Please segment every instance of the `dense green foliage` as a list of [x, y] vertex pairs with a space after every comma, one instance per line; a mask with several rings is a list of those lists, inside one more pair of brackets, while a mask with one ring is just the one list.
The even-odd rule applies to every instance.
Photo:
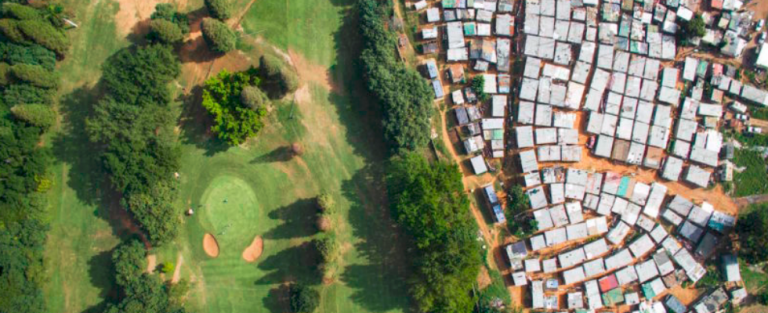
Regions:
[[174, 23], [181, 31], [185, 35], [189, 33], [189, 19], [187, 14], [178, 12], [173, 4], [167, 3], [163, 3], [156, 5], [155, 11], [151, 16], [151, 20], [165, 20]]
[[237, 37], [234, 31], [231, 29], [224, 23], [215, 19], [209, 18], [205, 18], [201, 23], [201, 29], [203, 38], [209, 46], [212, 51], [219, 53], [228, 53], [236, 48]]
[[385, 139], [394, 150], [407, 149], [413, 150], [428, 145], [431, 125], [433, 92], [427, 82], [420, 76], [418, 72], [397, 61], [395, 54], [396, 40], [394, 34], [387, 29], [385, 23], [385, 14], [389, 14], [389, 9], [386, 3], [375, 0], [359, 0], [360, 26], [364, 44], [361, 59], [368, 90], [373, 93], [383, 109], [384, 117], [383, 123]]
[[118, 102], [138, 106], [150, 106], [156, 104], [166, 105], [171, 99], [171, 94], [166, 85], [180, 74], [180, 65], [171, 48], [163, 45], [149, 45], [151, 46], [124, 49], [115, 54], [104, 64], [102, 80], [111, 98]]
[[488, 99], [488, 95], [486, 94], [484, 90], [485, 82], [485, 77], [481, 75], [480, 75], [473, 77], [471, 87], [476, 94], [479, 100], [481, 101], [485, 101]]
[[[117, 284], [121, 289], [123, 297], [119, 303], [114, 304], [110, 303], [104, 312], [111, 313], [138, 313], [145, 312], [168, 313], [181, 313], [185, 311], [181, 304], [181, 299], [186, 292], [185, 289], [179, 290], [173, 285], [165, 285], [157, 275], [145, 273], [146, 261], [146, 251], [141, 243], [137, 240], [130, 240], [117, 247], [111, 256], [115, 267], [115, 279]], [[188, 288], [184, 283], [181, 288]]]
[[37, 20], [23, 20], [18, 22], [18, 30], [27, 38], [33, 42], [53, 51], [60, 57], [65, 55], [69, 47], [69, 41], [67, 36], [60, 30], [56, 28], [47, 21]]
[[296, 283], [291, 285], [289, 289], [290, 305], [291, 312], [300, 313], [311, 313], [315, 311], [319, 304], [320, 296], [318, 291], [305, 285]]
[[299, 84], [297, 75], [287, 64], [277, 57], [269, 55], [265, 55], [260, 58], [260, 72], [262, 80], [262, 84], [265, 89], [272, 91], [275, 97], [281, 97], [297, 90]]
[[706, 33], [706, 25], [700, 13], [696, 13], [693, 18], [689, 21], [682, 21], [679, 23], [680, 27], [679, 36], [683, 44], [683, 45], [687, 45], [689, 40], [695, 37], [703, 37]]
[[0, 60], [12, 65], [23, 64], [38, 65], [49, 71], [53, 71], [56, 61], [56, 56], [54, 52], [39, 45], [31, 45], [27, 46], [6, 42], [0, 42]]
[[150, 21], [150, 29], [148, 35], [147, 35], [150, 40], [165, 44], [176, 44], [182, 41], [184, 36], [181, 29], [173, 22], [162, 19], [158, 19]]
[[522, 214], [530, 209], [530, 202], [527, 194], [525, 193], [520, 185], [513, 185], [507, 190], [509, 199], [505, 213], [508, 229], [513, 235], [519, 238], [526, 237], [536, 231], [536, 221]]
[[[0, 100], [0, 160], [0, 213], [0, 284], [0, 312], [47, 312], [41, 287], [45, 279], [43, 252], [47, 229], [47, 202], [44, 193], [51, 187], [51, 180], [47, 168], [52, 158], [48, 148], [38, 146], [39, 139], [46, 129], [56, 121], [56, 115], [50, 104], [55, 90], [39, 87], [55, 88], [57, 74], [52, 72], [55, 67], [56, 57], [39, 34], [51, 29], [64, 39], [58, 47], [61, 51], [67, 50], [66, 37], [35, 9], [23, 5], [5, 2], [1, 8], [3, 18], [0, 22], [0, 72], [0, 88], [4, 96]], [[22, 25], [38, 25], [42, 30], [28, 34], [22, 31]]]
[[438, 162], [431, 165], [420, 155], [412, 153], [393, 158], [386, 179], [391, 208], [396, 220], [412, 238], [416, 251], [412, 257], [413, 273], [409, 280], [410, 292], [422, 312], [471, 312], [475, 302], [471, 291], [482, 262], [480, 246], [476, 239], [478, 229], [469, 212], [469, 200], [463, 189], [462, 175], [457, 166], [446, 162]]
[[24, 104], [20, 105], [16, 105], [10, 109], [14, 117], [20, 120], [42, 129], [47, 129], [55, 123], [56, 119], [56, 112], [49, 105], [39, 104]]
[[763, 204], [761, 205], [756, 205], [753, 210], [746, 215], [739, 218], [737, 223], [736, 230], [738, 232], [740, 247], [739, 252], [739, 256], [743, 258], [748, 262], [754, 264], [768, 260], [768, 236], [764, 235], [768, 232], [768, 205]]
[[211, 130], [221, 139], [232, 145], [237, 145], [254, 136], [260, 131], [263, 126], [262, 117], [266, 115], [266, 108], [262, 107], [253, 109], [241, 101], [241, 92], [245, 87], [258, 85], [259, 81], [255, 68], [246, 71], [234, 73], [223, 70], [217, 75], [207, 80], [204, 87], [202, 104], [215, 120]]
[[763, 157], [760, 151], [748, 149], [736, 149], [733, 162], [736, 166], [747, 168], [743, 171], [734, 171], [734, 182], [735, 190], [734, 197], [740, 197], [768, 193], [768, 163]]
[[54, 89], [58, 87], [59, 77], [55, 72], [51, 72], [38, 65], [22, 64], [18, 64], [11, 67], [11, 75], [18, 80], [36, 87]]
[[204, 3], [210, 14], [214, 18], [222, 21], [231, 18], [233, 9], [229, 0], [204, 0]]

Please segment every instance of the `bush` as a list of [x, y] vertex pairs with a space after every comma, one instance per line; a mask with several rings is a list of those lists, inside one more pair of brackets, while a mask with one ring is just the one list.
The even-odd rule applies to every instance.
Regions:
[[311, 313], [315, 311], [319, 304], [320, 296], [318, 291], [299, 283], [296, 283], [291, 285], [289, 289], [290, 299], [290, 311], [296, 313]]
[[209, 12], [211, 16], [219, 20], [225, 20], [229, 19], [232, 15], [232, 7], [230, 3], [226, 0], [205, 0], [204, 3]]
[[276, 92], [272, 94], [276, 97], [281, 97], [296, 90], [299, 84], [298, 78], [295, 72], [279, 58], [271, 55], [265, 55], [260, 58], [260, 69], [261, 77], [265, 85], [270, 89]]
[[245, 86], [241, 92], [240, 96], [240, 100], [242, 104], [254, 110], [258, 110], [263, 108], [270, 102], [267, 96], [258, 86]]
[[10, 108], [15, 118], [26, 122], [34, 126], [46, 129], [53, 125], [56, 120], [56, 113], [50, 106], [41, 104], [21, 104]]
[[220, 53], [226, 53], [235, 50], [237, 38], [235, 32], [228, 27], [227, 25], [217, 20], [209, 18], [204, 18], [201, 25], [202, 34], [204, 39], [211, 49], [212, 51]]
[[317, 205], [320, 212], [333, 212], [335, 207], [335, 202], [332, 196], [328, 193], [323, 193], [317, 197]]
[[238, 145], [250, 137], [256, 136], [263, 126], [262, 117], [266, 115], [266, 108], [252, 109], [241, 102], [241, 94], [244, 87], [258, 84], [259, 80], [255, 75], [255, 69], [243, 72], [233, 73], [223, 70], [216, 76], [211, 78], [205, 82], [202, 105], [214, 117], [214, 124], [211, 129], [221, 139], [232, 145]]
[[54, 52], [60, 57], [64, 56], [69, 48], [69, 41], [66, 35], [47, 22], [39, 20], [23, 20], [18, 23], [18, 29], [28, 38], [34, 42]]
[[168, 274], [169, 273], [173, 273], [175, 269], [175, 266], [173, 262], [164, 262], [162, 265], [161, 271], [164, 273]]
[[37, 87], [44, 88], [54, 89], [58, 87], [59, 77], [55, 72], [48, 71], [41, 66], [37, 65], [22, 64], [18, 64], [11, 67], [11, 74], [17, 79], [23, 82], [25, 82]]
[[6, 2], [2, 4], [2, 16], [19, 20], [35, 20], [43, 18], [38, 10], [32, 7], [15, 3]]
[[173, 4], [167, 3], [163, 3], [156, 5], [155, 10], [151, 16], [151, 20], [165, 20], [174, 23], [181, 30], [183, 34], [188, 34], [190, 29], [189, 28], [189, 22], [188, 15], [183, 13], [179, 13], [176, 9]]
[[17, 20], [9, 19], [0, 19], [0, 33], [6, 38], [12, 42], [22, 44], [28, 44], [29, 42], [24, 36], [24, 35], [19, 28], [19, 24]]
[[176, 44], [182, 41], [184, 36], [181, 29], [177, 25], [172, 22], [165, 20], [159, 19], [150, 21], [150, 29], [148, 34], [148, 38], [153, 41], [165, 44]]

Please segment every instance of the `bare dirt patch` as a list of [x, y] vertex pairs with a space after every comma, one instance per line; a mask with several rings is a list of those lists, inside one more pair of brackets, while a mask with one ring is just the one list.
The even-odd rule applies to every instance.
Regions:
[[218, 257], [219, 253], [219, 246], [217, 241], [214, 236], [209, 233], [205, 233], [203, 240], [203, 246], [205, 253], [209, 256], [214, 258]]
[[157, 266], [157, 256], [153, 254], [147, 256], [147, 267], [146, 272], [148, 273], [152, 273]]
[[479, 289], [481, 290], [490, 285], [491, 285], [492, 281], [487, 269], [485, 266], [481, 266], [480, 271], [477, 278], [478, 288]]
[[178, 254], [176, 263], [175, 268], [171, 282], [175, 284], [176, 283], [178, 283], [181, 277], [181, 268], [183, 264], [184, 259], [180, 251]]
[[148, 26], [148, 20], [154, 11], [156, 5], [160, 3], [167, 3], [171, 1], [167, 0], [144, 0], [140, 1], [132, 0], [118, 0], [119, 10], [115, 17], [116, 24], [118, 32], [123, 35], [128, 35], [132, 33], [144, 33], [139, 30], [145, 30]]
[[335, 82], [328, 69], [321, 65], [315, 64], [307, 60], [304, 56], [289, 49], [288, 53], [291, 63], [296, 70], [302, 82], [313, 82], [317, 83], [327, 90], [330, 90], [337, 93], [342, 93], [341, 86]]
[[260, 236], [256, 236], [253, 240], [251, 244], [243, 251], [242, 256], [245, 261], [249, 263], [255, 262], [261, 255], [263, 251], [263, 240]]

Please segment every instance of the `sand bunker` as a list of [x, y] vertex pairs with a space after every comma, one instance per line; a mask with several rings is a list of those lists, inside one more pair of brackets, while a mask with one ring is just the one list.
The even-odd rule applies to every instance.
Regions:
[[208, 233], [207, 232], [204, 236], [203, 241], [203, 247], [207, 255], [211, 257], [218, 257], [219, 253], [219, 246], [217, 241], [214, 236]]
[[250, 263], [255, 261], [259, 258], [262, 253], [263, 249], [263, 241], [260, 236], [256, 236], [253, 240], [251, 244], [243, 251], [242, 256], [245, 261]]

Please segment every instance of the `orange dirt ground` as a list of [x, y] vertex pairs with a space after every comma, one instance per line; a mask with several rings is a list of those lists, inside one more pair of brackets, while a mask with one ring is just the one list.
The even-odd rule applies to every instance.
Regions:
[[214, 236], [208, 233], [207, 232], [204, 236], [203, 241], [203, 246], [204, 250], [208, 256], [215, 258], [218, 257], [219, 253], [219, 246], [217, 241]]
[[250, 263], [256, 261], [261, 255], [263, 251], [263, 241], [260, 236], [256, 236], [253, 240], [251, 244], [243, 251], [242, 256], [245, 261]]

